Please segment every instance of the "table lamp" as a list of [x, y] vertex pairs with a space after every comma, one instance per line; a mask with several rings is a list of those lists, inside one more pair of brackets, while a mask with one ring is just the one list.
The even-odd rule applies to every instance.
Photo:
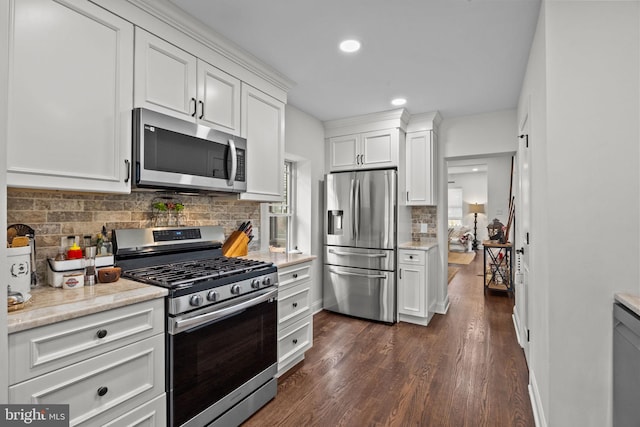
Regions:
[[474, 215], [474, 239], [472, 243], [472, 248], [474, 251], [478, 249], [477, 230], [477, 217], [478, 213], [483, 213], [485, 212], [484, 208], [484, 204], [480, 204], [476, 203], [474, 204], [470, 204], [469, 207], [469, 213], [473, 213]]

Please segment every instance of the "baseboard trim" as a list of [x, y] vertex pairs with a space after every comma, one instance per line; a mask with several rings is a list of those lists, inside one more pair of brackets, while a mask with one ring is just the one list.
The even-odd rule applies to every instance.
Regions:
[[520, 332], [520, 324], [518, 316], [514, 305], [514, 310], [512, 315], [512, 319], [514, 326], [515, 331], [517, 340], [520, 347], [524, 349], [523, 341]]
[[311, 308], [312, 314], [316, 314], [321, 311], [323, 310], [323, 301], [321, 300], [319, 300], [312, 303]]
[[436, 304], [434, 312], [438, 314], [442, 314], [443, 315], [447, 313], [450, 305], [450, 303], [448, 295], [447, 295], [443, 302], [439, 302]]
[[528, 388], [531, 404], [534, 417], [535, 427], [548, 427], [544, 415], [544, 411], [536, 381], [534, 372], [530, 368], [529, 373], [530, 380]]

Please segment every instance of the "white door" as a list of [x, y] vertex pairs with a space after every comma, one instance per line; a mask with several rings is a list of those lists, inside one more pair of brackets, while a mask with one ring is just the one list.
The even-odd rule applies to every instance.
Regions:
[[242, 101], [241, 136], [247, 139], [246, 171], [247, 181], [247, 193], [240, 193], [240, 198], [245, 200], [268, 201], [278, 202], [282, 200], [284, 177], [284, 104], [268, 95], [248, 85], [242, 83]]
[[359, 150], [360, 144], [360, 134], [355, 134], [353, 135], [339, 136], [330, 138], [329, 142], [330, 158], [330, 171], [350, 170], [359, 167], [360, 154]]
[[135, 74], [134, 101], [135, 107], [143, 107], [192, 122], [196, 122], [196, 84], [197, 80], [196, 69], [197, 62], [196, 57], [153, 35], [139, 28], [135, 28]]
[[240, 135], [240, 101], [241, 95], [240, 80], [199, 59], [198, 62], [198, 85], [198, 111], [197, 116], [200, 123], [206, 126], [236, 135]]
[[131, 146], [131, 118], [133, 83], [133, 25], [113, 14], [89, 2], [36, 0], [19, 0], [12, 4], [10, 22], [12, 58], [9, 63], [8, 131], [6, 161], [8, 186], [127, 193], [130, 189], [129, 174]]
[[363, 133], [361, 137], [360, 164], [369, 167], [390, 167], [397, 166], [398, 162], [398, 132], [395, 128], [391, 130], [377, 131]]
[[519, 143], [517, 156], [518, 160], [518, 197], [516, 203], [516, 216], [517, 220], [516, 231], [516, 267], [515, 296], [516, 300], [515, 307], [516, 321], [520, 343], [525, 353], [525, 357], [528, 359], [529, 345], [528, 347], [529, 335], [528, 315], [529, 309], [529, 266], [530, 248], [529, 244], [530, 216], [531, 209], [530, 204], [530, 160], [529, 137], [530, 121], [528, 106], [520, 123]]

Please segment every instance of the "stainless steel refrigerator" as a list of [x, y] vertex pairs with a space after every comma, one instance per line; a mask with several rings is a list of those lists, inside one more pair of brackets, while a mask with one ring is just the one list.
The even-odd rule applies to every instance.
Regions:
[[396, 251], [398, 240], [398, 225], [405, 222], [399, 220], [397, 198], [397, 171], [393, 169], [332, 173], [325, 176], [325, 200], [323, 302], [324, 309], [353, 316], [390, 323], [396, 322]]

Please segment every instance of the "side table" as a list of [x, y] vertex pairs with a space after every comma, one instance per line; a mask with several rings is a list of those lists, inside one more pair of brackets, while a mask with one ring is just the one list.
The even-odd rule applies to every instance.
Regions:
[[482, 242], [484, 249], [484, 289], [496, 290], [509, 292], [513, 292], [513, 267], [512, 244], [508, 242], [504, 244], [494, 241], [488, 240]]

